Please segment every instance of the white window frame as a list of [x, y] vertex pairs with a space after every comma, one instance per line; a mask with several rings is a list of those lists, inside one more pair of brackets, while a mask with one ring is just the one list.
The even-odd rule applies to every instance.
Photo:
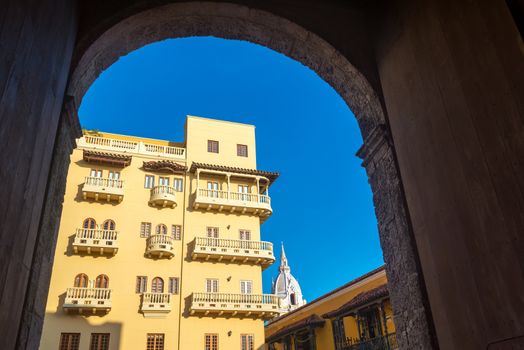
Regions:
[[240, 283], [240, 294], [252, 294], [253, 292], [253, 281], [251, 280], [241, 280]]
[[144, 188], [151, 189], [154, 187], [155, 181], [155, 176], [153, 175], [145, 175], [144, 186]]
[[207, 280], [206, 278], [205, 289], [206, 293], [219, 293], [219, 280], [215, 278], [208, 278]]
[[173, 186], [175, 190], [175, 191], [179, 192], [183, 192], [183, 179], [181, 178], [174, 178], [173, 181]]

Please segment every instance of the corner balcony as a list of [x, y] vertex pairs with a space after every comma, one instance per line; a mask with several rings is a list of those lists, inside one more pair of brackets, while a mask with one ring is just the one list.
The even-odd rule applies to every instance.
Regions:
[[103, 288], [72, 287], [74, 288], [67, 288], [66, 295], [63, 307], [66, 313], [75, 312], [82, 314], [108, 313], [111, 309], [111, 289]]
[[172, 187], [163, 185], [161, 186], [156, 186], [151, 189], [149, 204], [156, 206], [166, 207], [167, 206], [174, 208], [176, 207], [175, 193], [175, 189]]
[[104, 200], [108, 202], [113, 201], [121, 202], [124, 196], [123, 181], [119, 180], [104, 178], [92, 177], [90, 176], [85, 178], [85, 182], [82, 188], [82, 193], [83, 199], [93, 199], [97, 201]]
[[106, 254], [110, 254], [115, 255], [118, 251], [117, 239], [118, 235], [118, 231], [113, 230], [93, 229], [77, 229], [72, 246], [75, 254], [82, 253], [92, 254], [93, 253], [97, 253], [101, 255]]
[[271, 201], [269, 196], [265, 195], [256, 194], [204, 189], [199, 188], [197, 190], [193, 206], [194, 209], [216, 210], [220, 212], [225, 211], [256, 215], [260, 216], [263, 221], [272, 214]]
[[166, 257], [170, 259], [174, 256], [173, 240], [171, 236], [162, 234], [153, 235], [148, 238], [147, 241], [146, 255], [149, 257], [161, 258]]
[[233, 316], [252, 317], [265, 319], [269, 319], [279, 315], [279, 297], [272, 294], [241, 294], [219, 293], [193, 293], [191, 297], [190, 314], [205, 316], [209, 315], [214, 316]]
[[212, 260], [245, 263], [251, 263], [259, 265], [264, 269], [271, 265], [275, 260], [273, 252], [273, 244], [270, 242], [243, 240], [223, 239], [203, 237], [197, 237], [193, 242], [192, 259]]
[[171, 311], [171, 294], [167, 293], [142, 293], [142, 301], [141, 305], [140, 310], [144, 315], [144, 317], [165, 317], [165, 315]]

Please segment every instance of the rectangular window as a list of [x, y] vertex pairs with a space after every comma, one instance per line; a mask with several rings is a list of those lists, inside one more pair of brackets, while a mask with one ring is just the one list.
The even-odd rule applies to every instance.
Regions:
[[135, 292], [140, 294], [141, 293], [146, 293], [147, 291], [147, 276], [137, 276], [136, 281], [136, 288]]
[[169, 186], [170, 181], [169, 177], [159, 177], [159, 185], [162, 186]]
[[118, 171], [109, 171], [109, 179], [115, 180], [119, 180], [120, 178], [120, 172]]
[[218, 182], [208, 181], [207, 185], [208, 189], [208, 196], [211, 197], [218, 198], [218, 192], [219, 186]]
[[240, 236], [240, 240], [251, 240], [251, 232], [248, 230], [241, 229], [240, 231], [239, 229]]
[[218, 293], [218, 279], [206, 279], [206, 292], [209, 293]]
[[91, 169], [90, 176], [93, 177], [102, 178], [102, 170], [98, 169]]
[[178, 294], [179, 292], [179, 278], [177, 277], [170, 277], [169, 280], [169, 293], [174, 294]]
[[212, 140], [208, 140], [208, 152], [213, 153], [219, 153], [219, 142], [217, 141]]
[[175, 189], [175, 191], [182, 192], [183, 190], [183, 179], [177, 178], [175, 178], [173, 182], [173, 186]]
[[240, 199], [244, 201], [247, 201], [249, 197], [248, 196], [247, 194], [249, 193], [249, 186], [247, 185], [238, 185], [238, 191], [240, 194]]
[[175, 240], [180, 240], [181, 238], [181, 225], [172, 225], [172, 238]]
[[80, 333], [61, 333], [60, 341], [59, 350], [79, 350]]
[[243, 281], [240, 281], [240, 293], [243, 294], [252, 294], [252, 281], [245, 280], [241, 280]]
[[218, 334], [205, 334], [205, 350], [218, 350]]
[[154, 187], [155, 177], [152, 175], [145, 175], [145, 179], [144, 188], [146, 188], [150, 189]]
[[148, 333], [147, 336], [147, 345], [146, 350], [164, 350], [164, 334], [154, 333]]
[[140, 237], [145, 238], [149, 237], [151, 234], [151, 228], [152, 226], [150, 222], [142, 222], [140, 228]]
[[212, 238], [218, 238], [219, 236], [219, 228], [217, 227], [207, 227], [207, 237]]
[[91, 333], [91, 337], [90, 350], [109, 350], [109, 344], [110, 334], [108, 333]]
[[241, 334], [241, 350], [254, 350], [254, 335], [252, 334]]
[[237, 156], [246, 157], [248, 157], [248, 147], [247, 145], [237, 144]]

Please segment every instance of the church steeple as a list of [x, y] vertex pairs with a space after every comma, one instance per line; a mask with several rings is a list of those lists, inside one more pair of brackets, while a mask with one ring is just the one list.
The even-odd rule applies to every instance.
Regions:
[[279, 272], [284, 272], [282, 271], [290, 272], [290, 269], [287, 258], [285, 254], [284, 245], [282, 241], [281, 243], [281, 254], [280, 263]]
[[283, 242], [281, 245], [281, 253], [279, 270], [279, 274], [273, 284], [273, 294], [278, 295], [281, 299], [280, 305], [281, 307], [281, 312], [285, 313], [295, 309], [305, 304], [306, 302], [303, 298], [300, 286], [298, 282], [291, 273], [289, 264], [285, 252]]

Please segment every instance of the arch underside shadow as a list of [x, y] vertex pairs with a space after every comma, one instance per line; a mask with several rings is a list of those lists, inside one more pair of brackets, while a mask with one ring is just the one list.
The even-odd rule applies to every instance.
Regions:
[[120, 57], [148, 44], [166, 39], [196, 36], [213, 36], [226, 39], [244, 40], [264, 46], [300, 62], [314, 71], [325, 81], [332, 86], [348, 105], [356, 117], [365, 143], [357, 155], [362, 158], [369, 178], [378, 222], [380, 239], [386, 265], [390, 295], [394, 310], [398, 341], [401, 349], [432, 349], [431, 317], [415, 243], [413, 237], [393, 144], [385, 115], [377, 95], [362, 73], [351, 64], [341, 53], [320, 37], [288, 20], [265, 11], [227, 3], [192, 2], [171, 4], [147, 10], [124, 19], [99, 36], [76, 61], [69, 84], [68, 93], [74, 100], [74, 105], [79, 106], [85, 93], [99, 75]]

